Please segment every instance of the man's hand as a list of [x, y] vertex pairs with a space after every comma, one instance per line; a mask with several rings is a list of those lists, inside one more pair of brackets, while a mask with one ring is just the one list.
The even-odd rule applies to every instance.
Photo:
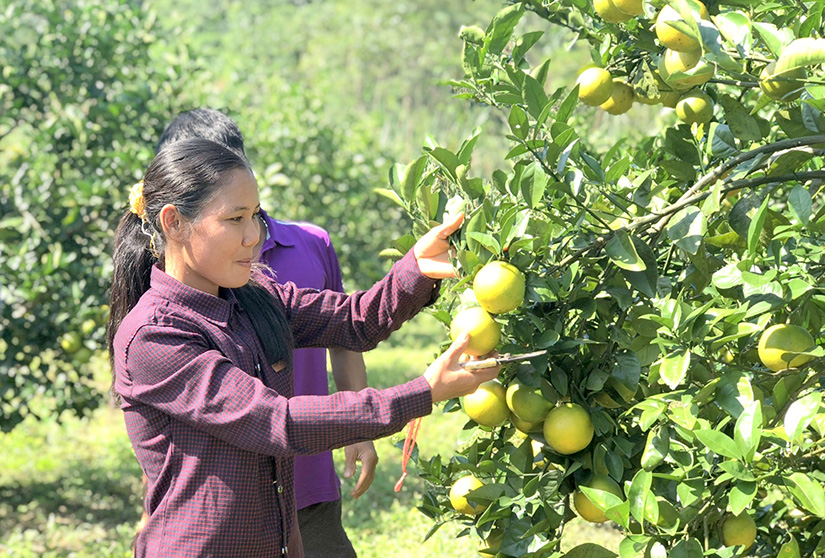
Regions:
[[361, 473], [357, 482], [350, 494], [355, 500], [366, 492], [374, 480], [376, 467], [379, 459], [372, 441], [365, 441], [345, 447], [345, 467], [343, 475], [346, 478], [352, 478], [357, 470], [356, 462], [361, 461]]

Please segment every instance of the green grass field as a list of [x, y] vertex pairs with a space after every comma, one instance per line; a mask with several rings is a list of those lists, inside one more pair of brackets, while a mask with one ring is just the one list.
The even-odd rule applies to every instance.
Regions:
[[[0, 436], [0, 557], [15, 558], [129, 558], [129, 544], [141, 512], [140, 470], [127, 439], [120, 411], [105, 406], [86, 419], [67, 419], [63, 423], [27, 421], [11, 433]], [[400, 434], [375, 442], [380, 458], [374, 486], [357, 501], [348, 496], [356, 479], [344, 480], [343, 492], [344, 524], [361, 558], [439, 556], [475, 556], [476, 540], [456, 537], [465, 525], [449, 522], [424, 544], [421, 543], [433, 522], [416, 509], [426, 488], [413, 467], [400, 494], [392, 490], [401, 472], [400, 450], [393, 444], [404, 437]], [[409, 345], [401, 346], [398, 341], [365, 354], [371, 385], [385, 387], [408, 380], [423, 372], [437, 348], [431, 343], [424, 348], [410, 348], [441, 327], [424, 317], [401, 332], [399, 339]], [[423, 458], [439, 453], [446, 457], [454, 451], [457, 435], [466, 421], [462, 413], [443, 414], [439, 408], [423, 420], [418, 446]], [[566, 548], [592, 540], [615, 549], [619, 541], [616, 530], [575, 522], [566, 529]], [[343, 471], [343, 450], [334, 452], [339, 473]], [[101, 385], [105, 387], [107, 373], [101, 361]]]

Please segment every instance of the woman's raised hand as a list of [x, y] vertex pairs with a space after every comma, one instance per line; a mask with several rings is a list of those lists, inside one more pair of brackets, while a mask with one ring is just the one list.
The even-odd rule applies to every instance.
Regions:
[[420, 271], [429, 278], [436, 279], [452, 278], [457, 275], [455, 270], [450, 261], [449, 254], [450, 245], [448, 239], [461, 225], [465, 215], [461, 213], [443, 224], [433, 228], [417, 241], [413, 249]]
[[424, 376], [430, 384], [433, 403], [473, 393], [481, 383], [496, 378], [501, 368], [497, 366], [472, 371], [466, 370], [459, 364], [459, 359], [466, 348], [469, 341], [469, 335], [463, 331], [456, 339], [447, 350], [430, 365], [425, 372]]

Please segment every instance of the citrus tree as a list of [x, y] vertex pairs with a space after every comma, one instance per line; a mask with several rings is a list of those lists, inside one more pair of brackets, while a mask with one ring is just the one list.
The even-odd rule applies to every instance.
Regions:
[[[433, 313], [454, 331], [470, 330], [478, 356], [491, 349], [514, 354], [546, 349], [545, 354], [503, 368], [498, 380], [444, 409], [469, 415], [457, 455], [418, 461], [420, 474], [431, 486], [420, 509], [435, 520], [435, 529], [447, 521], [463, 522], [485, 556], [602, 557], [616, 554], [591, 543], [562, 553], [563, 526], [576, 515], [593, 522], [613, 521], [623, 532], [620, 557], [681, 558], [749, 556], [813, 557], [825, 555], [825, 418], [822, 344], [825, 206], [821, 201], [825, 137], [822, 2], [727, 0], [705, 6], [690, 0], [639, 2], [627, 0], [530, 0], [506, 6], [486, 28], [462, 27], [464, 77], [451, 83], [459, 96], [500, 116], [508, 125], [509, 149], [483, 175], [472, 168], [478, 130], [455, 150], [431, 142], [417, 161], [393, 167], [388, 190], [415, 221], [412, 233], [396, 240], [388, 255], [405, 251], [431, 224], [450, 212], [465, 211], [466, 220], [455, 247], [461, 278], [446, 288]], [[567, 32], [590, 54], [592, 64], [563, 84], [553, 70], [557, 61], [532, 59], [545, 34]], [[641, 103], [666, 121], [661, 133], [609, 143], [592, 130], [596, 118], [612, 118], [610, 134], [633, 123], [618, 115]]]
[[89, 362], [94, 352], [105, 348], [105, 328], [111, 260], [110, 243], [119, 218], [127, 203], [128, 189], [152, 158], [154, 145], [167, 122], [178, 111], [188, 53], [159, 46], [153, 22], [136, 4], [122, 0], [97, 0], [81, 3], [64, 0], [49, 0], [34, 3], [11, 0], [0, 11], [0, 165], [0, 273], [2, 301], [0, 317], [0, 431], [9, 431], [27, 416], [58, 416], [65, 411], [81, 414], [104, 399], [94, 384]]

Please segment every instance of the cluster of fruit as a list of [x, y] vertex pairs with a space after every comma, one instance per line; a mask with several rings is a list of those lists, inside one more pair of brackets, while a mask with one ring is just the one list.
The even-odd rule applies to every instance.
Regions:
[[[589, 447], [594, 437], [594, 426], [587, 408], [568, 400], [555, 403], [557, 393], [547, 379], [542, 377], [539, 386], [531, 386], [514, 377], [506, 387], [498, 378], [484, 383], [475, 392], [464, 397], [462, 403], [463, 411], [482, 428], [493, 429], [510, 424], [516, 429], [507, 428], [508, 436], [513, 433], [532, 446], [534, 468], [560, 467], [555, 462], [558, 458], [578, 453]], [[524, 298], [526, 281], [523, 273], [509, 263], [494, 261], [484, 266], [476, 275], [472, 289], [480, 306], [462, 310], [451, 323], [451, 336], [456, 337], [462, 330], [470, 333], [470, 355], [484, 355], [495, 349], [500, 340], [500, 327], [491, 314], [510, 312], [520, 306]], [[809, 331], [795, 325], [780, 324], [769, 327], [761, 334], [758, 344], [758, 355], [763, 365], [774, 372], [802, 366], [811, 360], [815, 342]], [[625, 495], [621, 485], [603, 471], [592, 471], [572, 492], [572, 504], [579, 516], [589, 522], [600, 523], [609, 519], [603, 510], [592, 501], [582, 487], [605, 492], [624, 500]], [[478, 491], [486, 483], [471, 473], [454, 481], [449, 492], [450, 505], [460, 514], [475, 516], [484, 512], [490, 504]], [[727, 546], [742, 545], [748, 549], [755, 542], [757, 529], [752, 517], [746, 511], [737, 515], [727, 514], [719, 524], [720, 537]], [[678, 511], [668, 501], [660, 501], [659, 508], [660, 524], [675, 526], [680, 520]], [[495, 528], [482, 543], [481, 554], [496, 555], [503, 533]]]
[[[582, 69], [577, 80], [579, 101], [592, 106], [599, 106], [610, 114], [616, 115], [626, 113], [635, 102], [651, 105], [659, 104], [676, 110], [677, 117], [687, 124], [700, 123], [707, 125], [713, 116], [714, 103], [711, 97], [697, 88], [708, 82], [716, 74], [716, 64], [705, 59], [702, 45], [697, 39], [677, 28], [686, 23], [682, 15], [670, 5], [665, 5], [655, 18], [654, 31], [664, 51], [658, 58], [654, 74], [658, 93], [652, 96], [647, 96], [634, 89], [624, 78], [611, 75], [606, 69], [591, 65]], [[806, 72], [803, 66], [777, 70], [777, 62], [771, 62], [762, 69], [760, 76], [760, 87], [763, 93], [774, 100], [789, 102], [799, 98], [805, 84]], [[594, 10], [606, 23], [623, 23], [631, 18], [645, 14], [642, 0], [594, 0]], [[699, 26], [712, 26], [707, 8], [699, 0], [687, 0], [692, 16]]]

